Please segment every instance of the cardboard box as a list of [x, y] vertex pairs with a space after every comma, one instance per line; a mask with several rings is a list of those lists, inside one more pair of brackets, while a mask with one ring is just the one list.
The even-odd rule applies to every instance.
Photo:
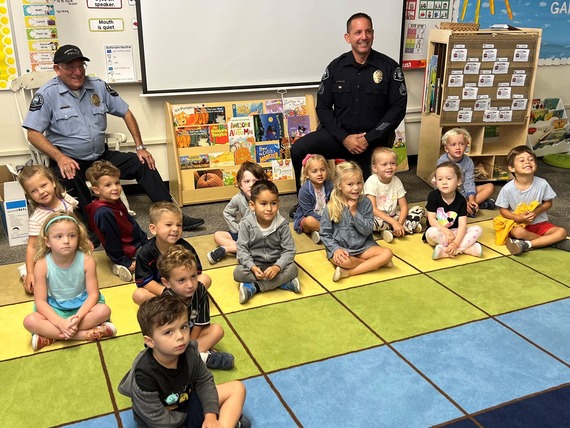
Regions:
[[12, 246], [27, 244], [28, 236], [28, 212], [27, 203], [24, 191], [16, 180], [17, 173], [11, 165], [0, 165], [0, 207], [3, 226], [8, 238], [9, 245]]

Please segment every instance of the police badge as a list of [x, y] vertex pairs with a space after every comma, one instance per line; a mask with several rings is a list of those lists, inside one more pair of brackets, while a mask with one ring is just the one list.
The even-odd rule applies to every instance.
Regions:
[[100, 97], [96, 94], [92, 94], [91, 99], [91, 103], [96, 107], [100, 106], [101, 102]]
[[378, 84], [382, 81], [383, 77], [383, 75], [382, 71], [378, 70], [376, 70], [373, 74], [373, 81], [377, 84]]

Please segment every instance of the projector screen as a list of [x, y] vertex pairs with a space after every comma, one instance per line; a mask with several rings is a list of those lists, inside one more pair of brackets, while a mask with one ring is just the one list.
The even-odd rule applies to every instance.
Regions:
[[350, 50], [350, 46], [344, 39], [347, 19], [356, 12], [364, 12], [371, 16], [375, 31], [374, 48], [400, 62], [402, 41], [404, 0], [354, 0], [350, 2], [317, 0], [287, 0], [282, 2], [257, 0], [212, 0], [199, 2], [190, 0], [141, 0], [136, 2], [144, 93], [227, 91], [313, 86], [318, 84], [326, 66], [342, 53]]

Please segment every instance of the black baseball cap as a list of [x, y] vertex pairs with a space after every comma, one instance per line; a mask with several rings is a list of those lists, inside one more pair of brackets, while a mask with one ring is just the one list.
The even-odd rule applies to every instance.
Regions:
[[53, 61], [55, 64], [66, 63], [76, 59], [81, 59], [85, 61], [90, 61], [89, 58], [85, 57], [77, 46], [71, 45], [64, 45], [57, 49], [54, 55], [54, 59]]

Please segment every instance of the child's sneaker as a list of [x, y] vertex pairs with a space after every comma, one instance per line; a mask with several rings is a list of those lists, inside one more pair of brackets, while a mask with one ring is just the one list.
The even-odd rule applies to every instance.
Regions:
[[390, 268], [394, 266], [394, 264], [392, 260], [389, 260], [387, 263], [382, 266], [382, 267], [386, 268]]
[[439, 244], [434, 247], [433, 255], [432, 253], [432, 259], [435, 260], [443, 258], [448, 258], [449, 256], [445, 251], [446, 247], [440, 244]]
[[566, 238], [556, 243], [551, 245], [551, 247], [566, 251], [570, 251], [570, 239]]
[[421, 224], [419, 224], [415, 227], [414, 232], [415, 233], [421, 233], [423, 230], [423, 228]]
[[488, 199], [480, 204], [479, 207], [481, 209], [494, 210], [496, 206], [495, 204], [495, 200], [491, 198]]
[[526, 241], [517, 239], [513, 239], [509, 238], [506, 242], [506, 246], [509, 251], [512, 255], [516, 255], [520, 254], [525, 251], [529, 250], [530, 248], [529, 244]]
[[392, 232], [388, 230], [385, 230], [381, 232], [382, 239], [387, 243], [389, 243], [393, 241], [393, 234]]
[[233, 367], [234, 363], [234, 357], [232, 354], [225, 352], [219, 352], [213, 349], [208, 352], [208, 356], [206, 360], [206, 366], [210, 369], [229, 370]]
[[343, 278], [345, 278], [349, 276], [348, 272], [344, 269], [338, 266], [337, 266], [333, 275], [333, 279], [332, 277], [333, 282], [336, 282]]
[[91, 342], [95, 341], [99, 341], [103, 339], [108, 337], [112, 337], [116, 335], [117, 331], [116, 327], [110, 322], [105, 322], [91, 329], [87, 330], [86, 335], [87, 336], [86, 340]]
[[112, 273], [120, 278], [122, 281], [127, 282], [132, 282], [132, 278], [133, 276], [130, 270], [126, 267], [122, 265], [113, 264], [112, 269]]
[[301, 292], [300, 285], [298, 278], [295, 278], [290, 281], [278, 287], [281, 289], [289, 291], [296, 293], [300, 293]]
[[32, 340], [31, 344], [33, 351], [37, 351], [56, 342], [56, 339], [54, 339], [46, 338], [37, 334], [33, 334], [32, 336]]
[[463, 250], [463, 254], [466, 254], [471, 255], [477, 257], [482, 257], [483, 253], [483, 249], [481, 244], [478, 241], [471, 246]]
[[221, 246], [207, 253], [208, 260], [209, 260], [211, 264], [215, 264], [222, 260], [225, 257], [226, 253], [226, 249]]
[[244, 415], [242, 414], [235, 428], [251, 428], [251, 423], [249, 419]]
[[246, 303], [252, 296], [256, 294], [257, 291], [255, 285], [251, 283], [240, 283], [239, 288], [239, 303], [242, 304]]
[[320, 235], [318, 231], [312, 231], [311, 233], [311, 237], [312, 241], [316, 244], [319, 244], [321, 241]]

